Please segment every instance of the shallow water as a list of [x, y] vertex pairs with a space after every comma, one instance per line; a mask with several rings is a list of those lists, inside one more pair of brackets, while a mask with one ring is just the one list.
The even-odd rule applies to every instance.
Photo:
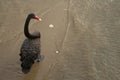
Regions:
[[[120, 80], [120, 53], [119, 55], [120, 49], [120, 31], [119, 33], [120, 27], [120, 0], [89, 0], [88, 1], [82, 0], [55, 0], [51, 1], [47, 0], [39, 0], [19, 1], [15, 0], [9, 1], [10, 0], [0, 1], [0, 44], [0, 80]], [[22, 73], [20, 65], [19, 56], [20, 48], [25, 38], [23, 32], [23, 28], [26, 17], [31, 11], [42, 18], [42, 22], [40, 23], [34, 20], [31, 21], [30, 26], [30, 31], [32, 32], [36, 30], [40, 31], [42, 36], [41, 39], [41, 54], [45, 56], [44, 60], [39, 63], [35, 63], [32, 67], [29, 73], [27, 74]], [[49, 28], [50, 23], [54, 25], [54, 28]], [[60, 53], [56, 53], [57, 50]]]

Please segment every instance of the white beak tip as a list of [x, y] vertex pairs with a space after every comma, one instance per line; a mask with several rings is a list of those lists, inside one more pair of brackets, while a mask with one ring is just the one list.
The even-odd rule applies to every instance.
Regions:
[[40, 19], [39, 17], [39, 21], [42, 21], [41, 17]]

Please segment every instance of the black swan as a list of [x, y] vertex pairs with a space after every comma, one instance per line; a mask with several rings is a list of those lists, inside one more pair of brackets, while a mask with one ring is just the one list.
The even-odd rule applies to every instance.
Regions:
[[28, 39], [25, 39], [21, 47], [20, 52], [20, 56], [21, 66], [23, 71], [27, 70], [31, 70], [30, 69], [33, 64], [35, 60], [39, 61], [41, 57], [40, 52], [40, 36], [41, 38], [40, 32], [35, 32], [32, 34], [30, 34], [28, 26], [29, 26], [29, 23], [31, 19], [35, 19], [41, 21], [41, 19], [37, 16], [34, 14], [32, 13], [28, 15], [24, 26], [24, 33], [27, 38]]

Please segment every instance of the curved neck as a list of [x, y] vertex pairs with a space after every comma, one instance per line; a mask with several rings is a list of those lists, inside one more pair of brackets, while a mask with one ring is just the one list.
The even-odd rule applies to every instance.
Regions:
[[24, 33], [27, 38], [32, 39], [39, 38], [39, 36], [35, 35], [37, 36], [30, 34], [29, 29], [29, 25], [31, 18], [32, 17], [28, 16], [25, 23], [24, 28]]

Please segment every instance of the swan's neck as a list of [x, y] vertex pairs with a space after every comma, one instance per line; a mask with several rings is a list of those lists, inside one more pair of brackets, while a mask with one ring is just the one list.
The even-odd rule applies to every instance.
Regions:
[[37, 35], [34, 35], [30, 34], [29, 29], [29, 24], [31, 19], [32, 18], [28, 16], [25, 23], [24, 28], [24, 33], [27, 38], [32, 39], [39, 38], [41, 36]]

